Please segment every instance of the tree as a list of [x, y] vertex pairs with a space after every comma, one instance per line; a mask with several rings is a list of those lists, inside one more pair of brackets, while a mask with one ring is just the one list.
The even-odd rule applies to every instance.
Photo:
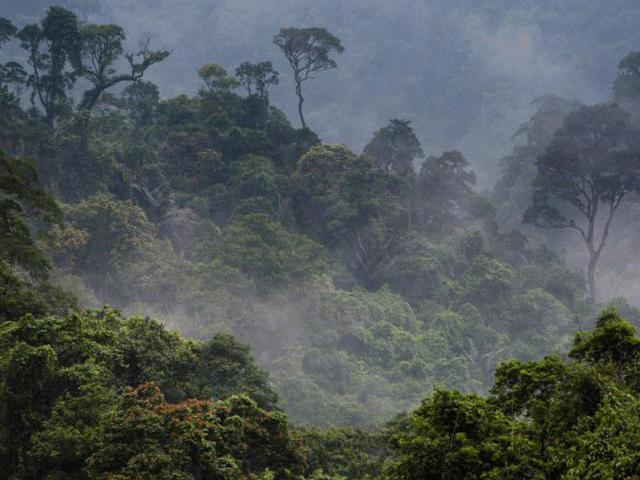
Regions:
[[303, 129], [308, 128], [303, 116], [302, 107], [304, 100], [302, 93], [302, 82], [312, 78], [313, 73], [330, 69], [337, 68], [337, 63], [329, 57], [329, 53], [333, 51], [341, 53], [345, 50], [339, 39], [323, 28], [282, 28], [274, 38], [274, 42], [283, 52], [294, 72], [295, 90], [299, 100], [298, 111]]
[[117, 105], [124, 109], [128, 116], [133, 122], [135, 128], [140, 129], [150, 124], [153, 120], [154, 114], [160, 99], [158, 88], [153, 82], [136, 81], [124, 88], [117, 103]]
[[530, 203], [533, 195], [533, 187], [532, 182], [536, 175], [535, 159], [544, 153], [553, 137], [554, 132], [561, 127], [564, 119], [567, 114], [580, 108], [582, 104], [574, 100], [567, 100], [550, 94], [534, 99], [531, 104], [536, 108], [535, 114], [525, 123], [521, 125], [515, 133], [513, 138], [521, 138], [525, 144], [515, 146], [512, 153], [500, 160], [502, 175], [497, 181], [493, 191], [492, 198], [497, 208], [497, 220], [502, 231], [512, 231], [521, 228], [522, 215]]
[[590, 422], [595, 426], [592, 430], [582, 431], [579, 436], [580, 440], [579, 447], [570, 450], [568, 462], [570, 467], [562, 478], [566, 480], [597, 480], [601, 479], [622, 480], [630, 480], [637, 479], [640, 471], [640, 401], [636, 396], [632, 396], [626, 391], [609, 386], [608, 394], [598, 412]]
[[637, 370], [640, 342], [632, 325], [618, 315], [614, 308], [608, 307], [599, 314], [594, 331], [577, 334], [569, 356], [577, 361], [569, 364], [556, 356], [548, 356], [538, 361], [524, 362], [516, 359], [502, 363], [495, 371], [496, 380], [488, 400], [511, 418], [514, 428], [522, 432], [536, 444], [537, 458], [543, 462], [545, 478], [590, 479], [602, 478], [621, 479], [635, 478], [630, 474], [638, 472], [638, 437], [637, 433], [638, 403], [638, 377]]
[[46, 278], [49, 266], [48, 262], [41, 251], [35, 245], [30, 226], [30, 219], [38, 220], [46, 224], [60, 224], [62, 220], [62, 211], [54, 199], [40, 185], [38, 174], [34, 165], [18, 158], [8, 159], [0, 149], [0, 262], [6, 262], [10, 265], [22, 267], [34, 277], [39, 278]]
[[605, 363], [610, 362], [620, 367], [631, 363], [637, 359], [640, 352], [640, 340], [637, 336], [633, 325], [619, 315], [615, 308], [609, 306], [599, 314], [596, 327], [592, 332], [584, 333], [578, 333], [575, 338], [574, 344], [568, 356], [576, 359], [593, 363], [601, 362]]
[[[15, 319], [28, 313], [43, 314], [55, 311], [64, 311], [75, 306], [75, 300], [73, 295], [49, 284], [47, 280], [50, 266], [46, 257], [38, 247], [35, 236], [41, 234], [49, 226], [59, 226], [62, 222], [62, 211], [54, 198], [41, 187], [35, 165], [18, 158], [8, 159], [0, 148], [0, 321]], [[20, 278], [16, 273], [16, 269], [21, 269], [28, 274], [29, 278]]]
[[14, 36], [17, 31], [16, 27], [12, 23], [11, 21], [5, 18], [0, 17], [0, 44], [5, 42], [9, 40], [13, 36]]
[[337, 480], [349, 478], [354, 479], [371, 478], [379, 473], [382, 454], [384, 450], [384, 437], [377, 433], [370, 433], [351, 427], [337, 427], [326, 429], [321, 429], [310, 427], [297, 428], [295, 433], [301, 437], [306, 447], [308, 447], [305, 477], [309, 478], [314, 472], [323, 473], [329, 478]]
[[370, 155], [378, 161], [386, 171], [404, 177], [411, 177], [414, 172], [414, 168], [413, 163], [416, 158], [425, 158], [420, 144], [413, 130], [410, 126], [408, 120], [390, 119], [388, 125], [375, 132], [373, 137], [369, 143], [365, 146], [363, 153]]
[[[268, 386], [267, 373], [256, 366], [247, 348], [228, 335], [218, 335], [208, 344], [183, 338], [148, 317], [123, 318], [117, 310], [106, 307], [101, 310], [90, 310], [61, 317], [50, 316], [38, 318], [28, 314], [17, 320], [0, 323], [0, 460], [7, 478], [25, 479], [48, 478], [86, 479], [85, 461], [92, 453], [104, 459], [116, 451], [124, 455], [138, 449], [141, 457], [153, 458], [155, 442], [168, 449], [172, 446], [181, 454], [190, 444], [173, 429], [158, 436], [151, 428], [157, 410], [149, 411], [148, 423], [137, 417], [127, 426], [121, 422], [133, 405], [120, 409], [118, 400], [125, 387], [134, 388], [145, 382], [155, 382], [152, 389], [140, 389], [171, 402], [184, 402], [181, 407], [163, 403], [166, 423], [160, 422], [161, 427], [186, 425], [171, 418], [194, 406], [212, 406], [211, 395], [221, 401], [212, 409], [206, 409], [214, 423], [211, 435], [222, 434], [223, 442], [215, 445], [216, 459], [225, 454], [220, 449], [228, 447], [236, 453], [249, 449], [245, 456], [235, 458], [251, 468], [294, 468], [295, 462], [302, 460], [297, 454], [298, 445], [288, 434], [286, 417], [279, 412], [264, 412], [251, 398], [273, 409], [277, 396]], [[197, 420], [208, 421], [195, 410], [189, 410], [196, 422], [188, 426], [193, 434], [208, 434]], [[110, 435], [115, 431], [131, 433], [136, 430], [142, 437], [122, 439]], [[246, 391], [250, 396], [226, 398]], [[186, 400], [194, 395], [208, 400]], [[136, 397], [125, 393], [124, 399]]]
[[248, 395], [261, 408], [269, 410], [275, 409], [278, 398], [277, 394], [268, 386], [268, 372], [259, 369], [250, 353], [249, 346], [242, 344], [231, 335], [218, 333], [200, 349], [198, 354], [199, 366], [195, 381], [196, 389], [193, 393], [199, 398], [213, 398], [218, 400], [226, 398], [234, 394], [243, 393]]
[[587, 273], [589, 292], [594, 301], [597, 297], [595, 274], [596, 266], [605, 245], [613, 218], [624, 199], [634, 193], [640, 192], [640, 155], [638, 143], [638, 133], [632, 125], [628, 114], [615, 104], [601, 104], [580, 109], [566, 116], [562, 127], [555, 132], [553, 139], [543, 155], [539, 156], [536, 163], [537, 171], [533, 203], [524, 214], [523, 222], [546, 228], [571, 229], [578, 232], [586, 245], [589, 255]]
[[393, 242], [399, 238], [398, 231], [406, 222], [398, 200], [400, 185], [399, 179], [385, 171], [373, 158], [367, 155], [356, 155], [341, 144], [312, 147], [299, 161], [292, 178], [297, 188], [294, 193], [294, 214], [298, 225], [306, 234], [322, 243], [337, 255], [367, 288], [379, 288], [375, 280], [380, 272], [379, 268], [388, 258], [389, 251]]
[[[137, 82], [142, 78], [145, 72], [151, 65], [161, 62], [170, 54], [164, 50], [153, 51], [148, 48], [149, 40], [141, 41], [140, 50], [136, 53], [124, 52], [122, 43], [126, 37], [122, 28], [116, 25], [101, 25], [89, 24], [81, 27], [81, 56], [76, 66], [79, 75], [88, 80], [94, 86], [84, 92], [80, 107], [89, 110], [94, 107], [103, 92], [109, 88], [121, 82]], [[129, 73], [118, 73], [113, 66], [123, 56], [129, 65], [130, 69]]]
[[640, 51], [631, 52], [620, 61], [618, 67], [618, 75], [614, 82], [613, 89], [615, 95], [617, 99], [621, 99], [625, 98], [636, 99], [640, 96]]
[[322, 246], [303, 235], [289, 231], [272, 215], [264, 213], [236, 214], [225, 228], [221, 239], [214, 249], [216, 256], [226, 265], [237, 268], [254, 280], [263, 289], [306, 279], [311, 275], [326, 271], [330, 263], [330, 258], [327, 252]]
[[261, 97], [267, 98], [268, 94], [267, 90], [268, 86], [278, 84], [279, 80], [279, 72], [274, 70], [270, 61], [265, 61], [257, 64], [253, 64], [249, 62], [243, 62], [240, 66], [236, 68], [236, 76], [239, 80], [241, 85], [246, 86], [249, 97], [254, 94], [252, 89], [255, 88], [255, 94]]
[[472, 189], [476, 181], [475, 174], [469, 170], [469, 163], [459, 151], [444, 152], [441, 156], [430, 156], [423, 162], [418, 176], [416, 180], [415, 223], [419, 229], [433, 235], [442, 235], [454, 225], [456, 219], [473, 211], [474, 197]]
[[636, 125], [640, 125], [640, 51], [635, 51], [630, 53], [619, 62], [617, 76], [613, 85], [613, 91], [616, 99], [622, 107], [629, 111]]
[[21, 47], [28, 51], [28, 62], [32, 70], [27, 82], [32, 89], [31, 101], [34, 105], [36, 96], [45, 111], [45, 118], [49, 127], [53, 127], [56, 119], [70, 112], [71, 102], [68, 93], [77, 80], [77, 71], [72, 67], [79, 64], [81, 51], [81, 36], [77, 18], [74, 13], [58, 6], [50, 7], [40, 25], [36, 24], [28, 24], [16, 34], [21, 41]]
[[131, 201], [120, 201], [110, 195], [97, 194], [69, 207], [65, 213], [70, 226], [89, 233], [80, 250], [75, 252], [72, 273], [83, 274], [88, 285], [95, 289], [100, 298], [121, 299], [132, 293], [124, 280], [128, 271], [127, 267], [136, 261], [142, 261], [154, 247], [153, 226], [147, 218], [143, 210]]
[[236, 78], [228, 74], [222, 66], [214, 63], [210, 63], [205, 65], [198, 70], [198, 75], [203, 81], [210, 92], [225, 91], [235, 88], [240, 84]]
[[[12, 61], [0, 65], [0, 87], [5, 86], [9, 83], [23, 83], [25, 80], [27, 75], [22, 66], [16, 62]], [[17, 30], [16, 28], [8, 19], [0, 17], [0, 46], [16, 34]]]
[[[163, 50], [153, 51], [148, 48], [148, 40], [141, 42], [140, 49], [137, 53], [124, 52], [122, 43], [125, 39], [125, 34], [122, 28], [116, 25], [99, 25], [91, 24], [81, 25], [74, 13], [61, 7], [50, 7], [40, 25], [36, 24], [26, 25], [17, 35], [23, 48], [28, 51], [28, 62], [32, 70], [27, 83], [32, 89], [32, 104], [37, 97], [45, 111], [45, 117], [49, 126], [53, 127], [55, 120], [71, 111], [72, 100], [69, 93], [79, 77], [84, 78], [92, 84], [91, 88], [84, 92], [80, 107], [86, 109], [93, 108], [103, 92], [109, 88], [121, 82], [133, 82], [141, 79], [148, 67], [165, 59], [170, 53]], [[118, 73], [114, 66], [121, 59], [125, 59], [131, 70], [127, 73]]]
[[[208, 478], [226, 480], [239, 480], [249, 478], [275, 478], [281, 480], [295, 480], [304, 471], [305, 460], [300, 443], [289, 433], [287, 416], [280, 412], [265, 412], [246, 396], [234, 396], [222, 402], [191, 399], [178, 404], [167, 403], [159, 389], [152, 383], [145, 383], [134, 389], [125, 389], [118, 406], [101, 420], [105, 444], [86, 461], [89, 478], [98, 480], [116, 478], [156, 478], [167, 479]], [[265, 472], [271, 472], [271, 476], [257, 477]]]
[[542, 479], [541, 463], [536, 457], [535, 444], [516, 430], [515, 426], [499, 409], [483, 398], [473, 394], [464, 395], [458, 392], [437, 389], [431, 398], [424, 399], [411, 416], [409, 425], [391, 438], [391, 447], [400, 454], [398, 461], [390, 465], [387, 478], [404, 479], [428, 478], [449, 479], [478, 479], [519, 478]]

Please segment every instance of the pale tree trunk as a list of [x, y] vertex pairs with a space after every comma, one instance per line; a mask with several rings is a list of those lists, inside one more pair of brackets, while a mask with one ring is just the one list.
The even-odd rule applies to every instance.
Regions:
[[597, 263], [608, 238], [609, 230], [614, 214], [622, 199], [620, 195], [616, 200], [612, 202], [609, 208], [608, 215], [597, 248], [594, 243], [594, 233], [595, 219], [597, 211], [597, 203], [591, 218], [589, 218], [589, 222], [587, 234], [583, 236], [589, 252], [590, 257], [587, 270], [587, 279], [590, 296], [594, 304], [597, 300], [597, 288], [595, 278], [595, 274]]
[[595, 253], [590, 256], [587, 271], [587, 277], [588, 287], [591, 299], [595, 303], [597, 300], [597, 292], [595, 278], [595, 272], [598, 259], [600, 255]]

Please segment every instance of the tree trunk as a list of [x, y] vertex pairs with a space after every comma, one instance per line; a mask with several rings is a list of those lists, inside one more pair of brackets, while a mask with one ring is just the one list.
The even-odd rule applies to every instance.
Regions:
[[299, 115], [301, 121], [302, 129], [307, 129], [307, 126], [303, 116], [302, 106], [304, 101], [304, 99], [302, 95], [301, 86], [301, 82], [297, 80], [296, 89], [296, 93], [299, 99], [298, 110]]
[[[589, 228], [585, 241], [589, 250], [590, 258], [587, 271], [588, 286], [591, 298], [594, 303], [597, 301], [597, 291], [595, 279], [595, 272], [597, 263], [608, 238], [609, 230], [614, 214], [623, 197], [621, 195], [617, 200], [612, 203], [609, 209], [607, 221], [606, 220], [599, 244], [596, 249], [594, 242], [594, 236], [595, 214], [594, 213], [589, 221]], [[597, 202], [594, 202], [596, 205], [594, 212], [597, 212], [597, 206]]]
[[599, 255], [595, 253], [590, 255], [590, 260], [588, 265], [587, 274], [588, 286], [591, 299], [595, 303], [597, 300], [597, 294], [595, 278], [595, 271]]

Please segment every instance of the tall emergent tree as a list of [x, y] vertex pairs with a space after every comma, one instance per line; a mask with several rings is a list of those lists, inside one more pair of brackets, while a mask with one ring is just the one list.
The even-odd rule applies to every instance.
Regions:
[[16, 34], [21, 41], [21, 45], [28, 53], [28, 62], [32, 70], [27, 83], [32, 89], [31, 101], [35, 104], [36, 97], [45, 111], [45, 116], [48, 126], [53, 127], [55, 120], [71, 110], [71, 101], [69, 93], [77, 78], [77, 72], [72, 66], [80, 63], [80, 51], [81, 39], [78, 20], [74, 13], [58, 6], [50, 7], [40, 25], [36, 24], [28, 24]]
[[600, 104], [594, 106], [584, 107], [566, 116], [562, 127], [556, 131], [546, 153], [538, 157], [533, 203], [524, 214], [524, 222], [543, 227], [576, 230], [584, 241], [589, 253], [589, 259], [587, 271], [589, 291], [592, 299], [596, 299], [595, 269], [606, 242], [614, 215], [624, 199], [631, 194], [640, 192], [640, 145], [638, 141], [638, 132], [631, 123], [629, 115], [615, 104]]
[[[135, 53], [125, 52], [122, 43], [126, 37], [123, 29], [116, 25], [102, 25], [88, 24], [81, 27], [81, 56], [76, 67], [78, 74], [88, 80], [93, 86], [84, 92], [80, 108], [92, 109], [103, 92], [109, 88], [121, 82], [135, 82], [140, 80], [148, 67], [163, 60], [169, 55], [169, 51], [161, 50], [154, 51], [149, 49], [149, 39], [140, 42], [139, 51]], [[114, 65], [122, 56], [129, 65], [129, 71], [120, 73], [115, 70]]]
[[[71, 112], [72, 106], [71, 91], [79, 77], [85, 78], [92, 85], [83, 95], [80, 107], [86, 109], [92, 109], [104, 91], [118, 83], [125, 82], [134, 82], [140, 80], [148, 67], [165, 59], [170, 53], [163, 50], [154, 51], [148, 48], [148, 40], [141, 43], [139, 51], [135, 53], [125, 52], [122, 44], [125, 39], [125, 34], [122, 28], [116, 25], [81, 24], [74, 13], [59, 6], [49, 8], [45, 17], [40, 24], [28, 24], [17, 33], [23, 47], [28, 53], [28, 60], [31, 70], [27, 83], [32, 89], [32, 104], [38, 99], [44, 111], [47, 124], [52, 127], [58, 118]], [[115, 64], [122, 59], [127, 62], [130, 70], [123, 73], [116, 71]]]
[[329, 53], [333, 51], [341, 53], [345, 50], [339, 39], [323, 28], [314, 27], [301, 29], [293, 28], [282, 28], [274, 38], [274, 43], [283, 51], [293, 70], [296, 86], [295, 90], [299, 100], [298, 110], [303, 130], [307, 128], [303, 115], [302, 108], [304, 100], [302, 93], [302, 82], [312, 77], [312, 73], [337, 68], [337, 63], [329, 57]]

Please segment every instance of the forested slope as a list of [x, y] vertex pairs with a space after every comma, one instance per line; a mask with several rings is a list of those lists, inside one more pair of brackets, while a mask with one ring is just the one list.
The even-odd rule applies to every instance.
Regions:
[[[598, 289], [617, 274], [602, 252], [621, 246], [636, 253], [631, 225], [637, 224], [636, 196], [640, 187], [638, 52], [612, 59], [615, 101], [588, 106], [552, 95], [537, 98], [532, 119], [512, 131], [521, 141], [501, 162], [502, 175], [493, 192], [477, 193], [477, 176], [463, 152], [453, 149], [425, 155], [416, 122], [392, 117], [371, 128], [361, 153], [342, 143], [324, 143], [311, 128], [297, 129], [271, 97], [280, 77], [269, 62], [240, 59], [236, 72], [208, 62], [188, 72], [201, 89], [165, 98], [148, 79], [176, 54], [147, 44], [129, 53], [124, 28], [81, 21], [73, 11], [54, 6], [25, 26], [0, 18], [0, 41], [6, 55], [0, 65], [0, 338], [3, 346], [0, 361], [0, 453], [14, 478], [133, 478], [165, 472], [172, 464], [183, 478], [375, 478], [412, 478], [447, 474], [488, 478], [583, 478], [590, 471], [625, 479], [635, 471], [636, 456], [624, 452], [638, 442], [613, 429], [627, 425], [636, 408], [637, 336], [640, 312], [618, 297], [607, 310]], [[331, 40], [327, 29], [281, 29], [280, 36], [293, 35], [295, 49], [315, 35]], [[590, 258], [569, 269], [558, 248], [561, 239]], [[331, 60], [341, 52], [334, 42], [317, 74], [327, 79], [340, 70]], [[607, 448], [620, 458], [619, 468], [604, 461]], [[303, 105], [313, 129], [314, 103]], [[502, 13], [482, 14], [498, 23]]]
[[[281, 83], [271, 92], [276, 104], [293, 119], [295, 114], [294, 87], [287, 63], [270, 40], [281, 27], [324, 27], [341, 39], [346, 51], [338, 59], [340, 68], [313, 82], [307, 99], [310, 126], [327, 142], [343, 142], [358, 151], [369, 141], [371, 134], [393, 117], [410, 119], [428, 154], [454, 148], [465, 151], [484, 187], [491, 187], [500, 170], [496, 161], [510, 150], [514, 126], [526, 121], [534, 111], [529, 104], [535, 98], [549, 93], [590, 104], [608, 98], [618, 60], [639, 47], [638, 12], [634, 0], [616, 0], [608, 3], [571, 0], [559, 5], [555, 2], [459, 1], [442, 3], [419, 0], [403, 0], [399, 5], [377, 0], [365, 0], [346, 4], [334, 0], [312, 1], [193, 1], [144, 1], [114, 0], [109, 2], [69, 0], [61, 4], [74, 8], [83, 18], [93, 23], [122, 25], [128, 35], [127, 48], [136, 50], [139, 38], [149, 35], [154, 46], [174, 52], [161, 69], [149, 72], [149, 79], [159, 85], [162, 96], [193, 95], [199, 87], [197, 78], [188, 74], [213, 61], [231, 71], [245, 60], [255, 63], [269, 59], [281, 74]], [[0, 13], [20, 26], [41, 19], [52, 0], [27, 0], [23, 2], [7, 2]]]
[[[36, 65], [5, 63], [2, 95], [5, 103], [3, 144], [8, 157], [17, 156], [35, 162], [47, 188], [62, 200], [65, 223], [56, 223], [38, 243], [52, 261], [55, 282], [75, 292], [81, 304], [98, 307], [106, 303], [133, 313], [151, 314], [190, 337], [206, 340], [223, 330], [250, 344], [260, 365], [272, 371], [272, 379], [294, 421], [320, 425], [373, 425], [414, 404], [436, 385], [486, 393], [499, 360], [509, 358], [531, 359], [566, 348], [578, 326], [593, 314], [581, 273], [566, 268], [560, 258], [538, 241], [529, 246], [525, 235], [506, 222], [508, 209], [526, 209], [528, 196], [511, 201], [514, 182], [532, 180], [513, 170], [517, 156], [505, 162], [505, 176], [497, 188], [498, 211], [490, 199], [473, 191], [476, 177], [464, 155], [454, 150], [426, 157], [410, 122], [395, 118], [374, 132], [361, 155], [340, 144], [323, 144], [312, 130], [294, 128], [284, 114], [271, 104], [269, 94], [274, 85], [265, 75], [276, 75], [267, 63], [238, 71], [238, 80], [219, 65], [208, 64], [192, 74], [203, 82], [197, 95], [160, 99], [156, 86], [140, 77], [163, 66], [167, 52], [144, 49], [132, 57], [122, 48], [122, 28], [81, 23], [69, 10], [54, 8], [39, 22], [17, 30], [7, 21], [5, 39], [10, 46], [14, 33], [26, 51], [44, 56]], [[530, 146], [520, 148], [531, 167], [572, 105], [548, 107], [548, 100], [527, 126]], [[74, 31], [79, 43], [68, 44], [50, 26]], [[33, 90], [33, 107], [25, 111], [17, 94]], [[89, 66], [96, 57], [110, 68], [97, 76]], [[98, 92], [100, 101], [75, 106], [74, 95], [90, 100]], [[49, 62], [58, 47], [64, 63]], [[99, 45], [112, 47], [111, 56], [101, 56]], [[121, 89], [102, 88], [108, 80]]]

